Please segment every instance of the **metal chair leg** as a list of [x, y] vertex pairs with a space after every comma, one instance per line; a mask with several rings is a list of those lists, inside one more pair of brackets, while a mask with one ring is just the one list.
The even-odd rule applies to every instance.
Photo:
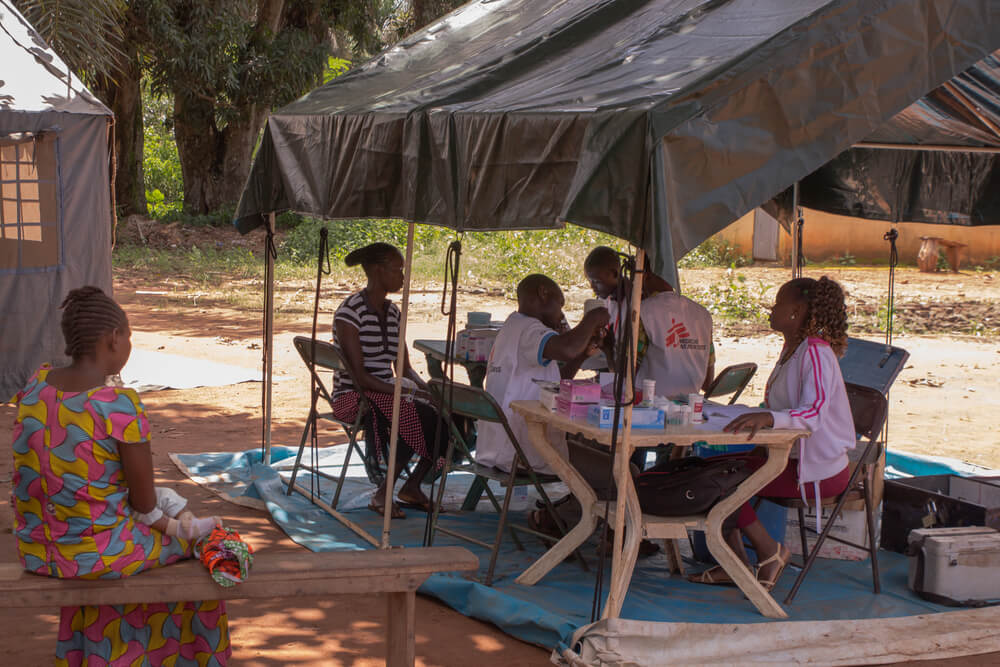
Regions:
[[316, 420], [316, 414], [313, 410], [307, 419], [306, 425], [304, 428], [295, 462], [293, 468], [291, 479], [286, 490], [286, 495], [291, 495], [294, 488], [295, 482], [300, 465], [306, 442], [310, 433], [310, 427], [315, 428]]
[[446, 485], [447, 477], [450, 470], [454, 446], [454, 441], [449, 437], [444, 464], [440, 477], [440, 484], [438, 488], [437, 498], [432, 508], [431, 525], [427, 546], [432, 546], [437, 529], [437, 524], [440, 514], [440, 508], [442, 504]]
[[873, 500], [871, 486], [869, 482], [871, 475], [866, 473], [866, 480], [864, 486], [864, 494], [866, 517], [866, 522], [868, 530], [869, 544], [869, 550], [872, 568], [873, 586], [874, 593], [878, 595], [881, 591], [880, 586], [880, 578], [877, 553], [879, 547], [876, 543]]
[[487, 587], [491, 586], [499, 551], [501, 545], [509, 507], [513, 493], [513, 485], [515, 480], [517, 467], [515, 462], [510, 473], [501, 511], [498, 521], [497, 529], [486, 578], [484, 583]]
[[[801, 544], [803, 569], [809, 557], [808, 540], [807, 532], [805, 522], [805, 516], [803, 507], [798, 507], [797, 511]], [[817, 507], [817, 511], [822, 511], [822, 507]]]
[[342, 466], [336, 489], [331, 505], [333, 509], [337, 508], [339, 500], [343, 487], [353, 451], [356, 446], [356, 434], [350, 432], [347, 451], [344, 462]]

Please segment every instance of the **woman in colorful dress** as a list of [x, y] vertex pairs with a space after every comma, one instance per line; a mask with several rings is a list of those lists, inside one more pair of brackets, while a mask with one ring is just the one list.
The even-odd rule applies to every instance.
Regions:
[[[72, 364], [61, 369], [43, 365], [16, 396], [18, 410], [13, 433], [15, 534], [22, 564], [31, 573], [61, 578], [114, 579], [133, 575], [191, 557], [192, 543], [167, 534], [155, 526], [166, 525], [165, 517], [150, 525], [136, 520], [134, 513], [152, 514], [157, 507], [150, 443], [150, 428], [142, 402], [134, 390], [105, 386], [106, 377], [119, 373], [129, 357], [131, 332], [123, 309], [96, 286], [72, 290], [63, 303], [62, 330]], [[56, 665], [226, 665], [231, 651], [224, 601], [61, 607]]]
[[[367, 279], [366, 288], [346, 298], [336, 311], [334, 318], [334, 335], [351, 373], [337, 373], [332, 412], [341, 420], [352, 421], [356, 418], [361, 390], [372, 408], [369, 422], [373, 427], [373, 439], [380, 455], [388, 450], [393, 391], [396, 383], [402, 384], [403, 399], [400, 404], [399, 443], [394, 471], [393, 486], [407, 463], [415, 453], [420, 459], [396, 495], [402, 505], [429, 512], [430, 500], [419, 486], [431, 468], [433, 455], [431, 445], [439, 432], [443, 442], [448, 432], [437, 412], [429, 403], [426, 385], [410, 364], [408, 353], [404, 348], [404, 369], [398, 377], [394, 371], [399, 341], [400, 310], [386, 297], [391, 293], [398, 292], [403, 286], [403, 256], [395, 246], [385, 243], [374, 243], [352, 251], [344, 258], [347, 266], [362, 266]], [[368, 508], [383, 515], [386, 491], [384, 481], [376, 491]], [[393, 518], [402, 518], [406, 515], [394, 501], [391, 508]], [[443, 444], [436, 450], [442, 454], [446, 449]]]

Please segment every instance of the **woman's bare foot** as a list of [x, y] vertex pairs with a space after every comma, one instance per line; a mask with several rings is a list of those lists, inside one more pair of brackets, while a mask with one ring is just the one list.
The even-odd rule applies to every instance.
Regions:
[[419, 485], [415, 485], [405, 484], [400, 490], [397, 495], [398, 500], [405, 506], [413, 507], [426, 512], [431, 512], [431, 502], [429, 497], [420, 489]]

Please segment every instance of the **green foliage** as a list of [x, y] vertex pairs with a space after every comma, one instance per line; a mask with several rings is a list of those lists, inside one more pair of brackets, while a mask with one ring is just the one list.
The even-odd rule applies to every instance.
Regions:
[[845, 253], [845, 254], [841, 256], [837, 256], [833, 258], [837, 263], [843, 266], [852, 266], [857, 264], [857, 260], [856, 257], [849, 253]]
[[1000, 266], [1000, 256], [992, 256], [990, 259], [985, 261], [981, 264], [975, 266], [974, 269], [976, 272], [991, 271], [996, 271]]
[[725, 267], [738, 268], [752, 264], [752, 259], [740, 252], [739, 248], [723, 239], [709, 238], [684, 256], [678, 263], [679, 268], [716, 267]]
[[946, 256], [943, 249], [938, 249], [938, 255], [936, 265], [936, 271], [946, 271], [950, 269]]
[[[617, 248], [624, 248], [622, 241], [611, 236], [571, 225], [556, 230], [468, 233], [463, 236], [462, 284], [499, 284], [511, 290], [521, 278], [530, 273], [545, 273], [561, 284], [579, 284], [583, 282], [582, 262], [587, 252], [597, 245], [610, 245]], [[304, 218], [299, 224], [289, 230], [279, 248], [279, 258], [297, 264], [312, 264], [316, 262], [320, 227], [327, 226], [331, 261], [338, 265], [352, 249], [377, 241], [392, 243], [401, 249], [405, 248], [408, 224], [398, 220], [349, 220], [327, 221]], [[456, 237], [456, 233], [444, 228], [419, 224], [415, 226], [414, 245], [414, 273], [425, 279], [438, 279], [442, 276], [445, 251], [448, 243]]]
[[876, 311], [876, 325], [878, 330], [883, 331], [887, 331], [890, 317], [892, 318], [893, 330], [897, 333], [901, 333], [904, 331], [903, 322], [903, 318], [899, 317], [899, 313], [895, 307], [889, 309], [888, 299], [883, 297], [879, 301], [879, 305]]
[[121, 23], [124, 13], [125, 5], [123, 0], [14, 0], [13, 3], [44, 40], [69, 66], [79, 76], [89, 83], [96, 76], [112, 76], [125, 56], [120, 47], [122, 35]]
[[[331, 261], [339, 263], [353, 249], [378, 241], [390, 243], [402, 249], [406, 244], [408, 223], [397, 220], [343, 220], [327, 221], [304, 217], [299, 224], [289, 230], [279, 248], [279, 255], [294, 263], [314, 263], [318, 252], [319, 232], [322, 227], [327, 227]], [[417, 225], [415, 229], [415, 254], [419, 254], [432, 246], [436, 248], [439, 241], [454, 233], [444, 229], [427, 225]]]
[[227, 280], [235, 280], [258, 277], [262, 271], [260, 259], [254, 256], [251, 251], [245, 248], [209, 248], [194, 247], [187, 249], [160, 249], [137, 245], [119, 244], [112, 255], [115, 268], [142, 270], [147, 275], [167, 275], [180, 277], [209, 285], [215, 285]]
[[329, 56], [322, 77], [322, 83], [325, 84], [347, 72], [351, 66], [351, 61], [343, 58], [338, 58], [333, 56]]
[[173, 135], [172, 124], [173, 105], [171, 96], [153, 96], [147, 84], [143, 88], [143, 111], [144, 153], [143, 166], [146, 196], [150, 217], [164, 219], [181, 213], [183, 201], [183, 182], [180, 161]]
[[761, 323], [766, 322], [769, 310], [767, 296], [770, 286], [763, 281], [758, 281], [756, 285], [749, 284], [745, 275], [731, 268], [726, 271], [725, 281], [711, 284], [692, 297], [708, 309], [714, 317], [746, 323]]

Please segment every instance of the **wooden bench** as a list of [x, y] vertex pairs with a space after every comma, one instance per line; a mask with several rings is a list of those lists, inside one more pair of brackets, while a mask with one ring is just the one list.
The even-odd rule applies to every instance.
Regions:
[[958, 272], [961, 259], [960, 252], [968, 245], [938, 237], [925, 237], [921, 236], [922, 243], [918, 253], [917, 260], [919, 271], [924, 272], [936, 272], [939, 253], [939, 248], [943, 250], [951, 271]]
[[383, 593], [387, 595], [386, 664], [390, 666], [413, 666], [415, 659], [415, 590], [434, 572], [476, 570], [479, 566], [478, 558], [464, 547], [430, 547], [346, 552], [264, 551], [257, 554], [248, 581], [230, 588], [223, 588], [211, 579], [206, 568], [198, 561], [190, 560], [147, 571], [135, 576], [110, 580], [58, 579], [24, 572], [19, 563], [0, 563], [0, 604], [12, 608], [49, 608], [68, 606], [169, 602], [190, 600], [267, 599], [286, 597], [329, 597], [339, 595]]

